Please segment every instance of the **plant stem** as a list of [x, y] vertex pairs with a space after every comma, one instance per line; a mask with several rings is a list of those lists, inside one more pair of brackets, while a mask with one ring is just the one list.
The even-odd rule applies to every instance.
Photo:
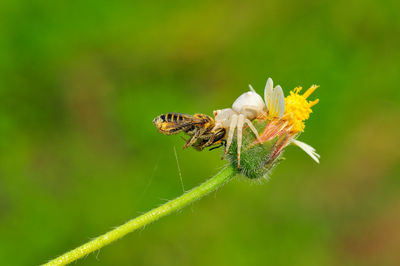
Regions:
[[46, 265], [64, 265], [72, 262], [90, 253], [99, 249], [124, 236], [161, 218], [180, 209], [214, 191], [232, 178], [237, 173], [235, 168], [230, 165], [202, 184], [194, 188], [180, 196], [156, 208], [155, 208], [140, 216], [131, 220], [77, 248], [66, 253], [45, 264]]

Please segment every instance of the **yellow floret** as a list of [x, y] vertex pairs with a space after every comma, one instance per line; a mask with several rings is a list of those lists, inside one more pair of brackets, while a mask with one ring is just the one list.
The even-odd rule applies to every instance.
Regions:
[[305, 127], [304, 121], [308, 119], [309, 115], [312, 111], [311, 107], [318, 103], [319, 99], [312, 101], [307, 101], [307, 97], [311, 95], [319, 86], [313, 85], [301, 96], [299, 93], [303, 87], [298, 87], [291, 91], [289, 96], [285, 97], [285, 118], [288, 122], [288, 126], [291, 127], [290, 132], [294, 134], [298, 133], [303, 131]]

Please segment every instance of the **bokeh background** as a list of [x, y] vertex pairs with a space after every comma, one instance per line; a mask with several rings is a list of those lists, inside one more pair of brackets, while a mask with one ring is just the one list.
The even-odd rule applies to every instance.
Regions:
[[183, 142], [179, 136], [165, 136], [158, 133], [152, 124], [152, 119], [163, 112], [206, 113], [211, 115], [213, 110], [230, 106], [250, 83], [261, 93], [269, 76], [287, 93], [297, 85], [307, 87], [315, 83], [321, 86], [311, 98], [320, 100], [300, 139], [316, 147], [321, 156], [321, 164], [317, 165], [297, 147], [286, 148], [285, 160], [274, 171], [270, 181], [257, 183], [238, 178], [210, 196], [125, 238], [79, 261], [74, 265], [400, 265], [400, 118], [400, 26], [398, 1], [349, 0], [329, 1], [235, 1], [169, 1], [164, 3], [153, 1], [0, 1], [0, 265], [38, 265], [182, 193], [182, 189], [174, 149], [176, 150], [184, 187], [189, 189], [215, 174], [226, 163], [220, 160], [221, 150], [197, 152], [193, 149], [182, 150]]

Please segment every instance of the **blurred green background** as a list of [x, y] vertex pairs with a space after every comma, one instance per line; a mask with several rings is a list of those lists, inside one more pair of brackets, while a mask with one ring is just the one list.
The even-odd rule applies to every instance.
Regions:
[[144, 1], [0, 1], [0, 265], [33, 265], [42, 263], [182, 193], [174, 149], [176, 149], [185, 189], [189, 189], [215, 174], [225, 163], [220, 160], [221, 150], [197, 152], [193, 149], [182, 150], [183, 142], [179, 136], [165, 136], [158, 133], [152, 124], [152, 119], [159, 114], [172, 111], [190, 113], [202, 112], [211, 115], [213, 110], [230, 106], [239, 95], [248, 89], [249, 82], [261, 93], [269, 76], [287, 93], [297, 85], [307, 87], [315, 83], [321, 86], [311, 97], [320, 99], [300, 139], [314, 146], [321, 155], [321, 164], [317, 165], [297, 147], [286, 148], [285, 161], [274, 170], [271, 181], [257, 183], [238, 178], [210, 196], [125, 238], [79, 261], [74, 265], [400, 265], [400, 134], [400, 25], [398, 1], [306, 1], [247, 1], [169, 1], [165, 3]]

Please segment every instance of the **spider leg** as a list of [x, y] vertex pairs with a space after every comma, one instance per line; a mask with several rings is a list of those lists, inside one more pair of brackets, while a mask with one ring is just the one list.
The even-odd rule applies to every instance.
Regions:
[[226, 155], [232, 142], [235, 129], [237, 124], [238, 117], [235, 113], [231, 118], [231, 122], [229, 128], [228, 136], [226, 145], [225, 154]]
[[259, 139], [259, 135], [257, 130], [249, 119], [245, 119], [245, 123], [248, 125], [255, 135], [256, 135], [257, 139]]
[[240, 154], [242, 142], [242, 129], [244, 124], [244, 120], [245, 118], [243, 114], [240, 114], [238, 118], [237, 129], [237, 152], [238, 168], [240, 168]]

